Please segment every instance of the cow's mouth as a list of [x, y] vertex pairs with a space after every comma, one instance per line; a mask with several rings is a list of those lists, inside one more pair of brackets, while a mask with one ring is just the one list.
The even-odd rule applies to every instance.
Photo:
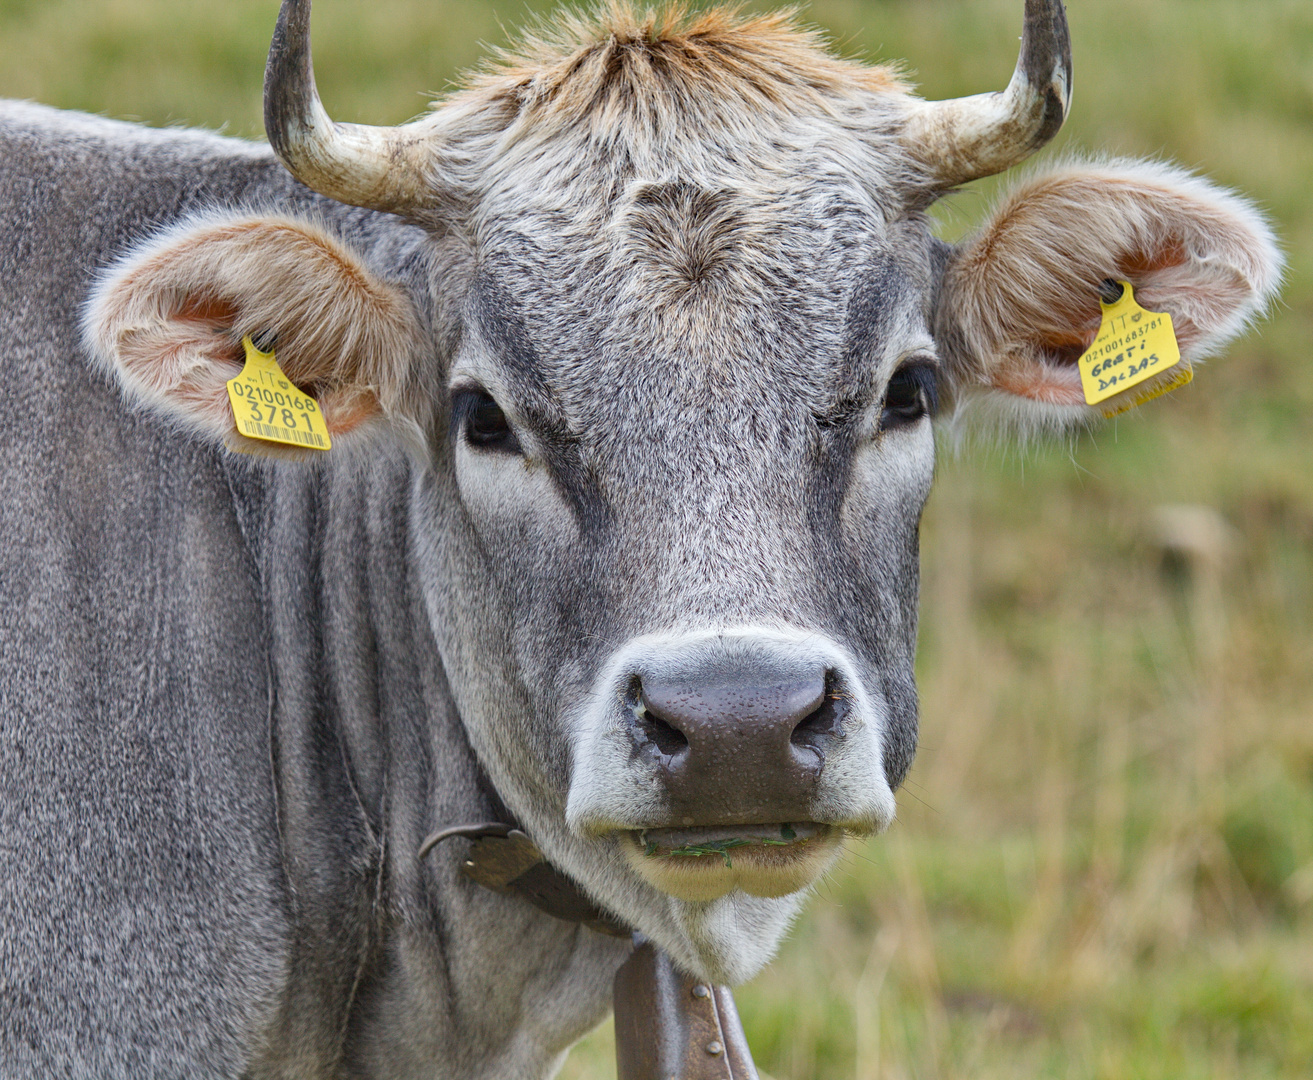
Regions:
[[837, 827], [814, 822], [631, 830], [623, 834], [622, 847], [629, 862], [641, 877], [660, 890], [681, 900], [709, 901], [737, 889], [761, 897], [780, 897], [808, 886], [822, 874], [837, 854], [842, 833]]

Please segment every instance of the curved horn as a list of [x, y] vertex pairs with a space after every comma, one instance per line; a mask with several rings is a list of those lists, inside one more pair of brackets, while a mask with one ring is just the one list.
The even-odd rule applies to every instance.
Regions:
[[398, 213], [428, 202], [426, 139], [409, 125], [393, 128], [334, 123], [324, 110], [316, 90], [310, 47], [310, 0], [283, 0], [267, 63], [264, 87], [264, 117], [267, 136], [277, 155], [296, 178], [319, 193], [347, 204]]
[[1072, 77], [1070, 41], [1063, 0], [1026, 0], [1024, 28], [1019, 59], [1013, 76], [1005, 91], [935, 102], [917, 102], [902, 136], [905, 143], [940, 188], [952, 187], [977, 178], [1001, 172], [1025, 159], [1053, 138], [1065, 120], [1070, 104]]

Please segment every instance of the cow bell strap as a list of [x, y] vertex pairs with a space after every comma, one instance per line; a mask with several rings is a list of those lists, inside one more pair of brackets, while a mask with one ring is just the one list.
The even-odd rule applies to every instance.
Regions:
[[480, 885], [506, 895], [520, 897], [556, 919], [583, 924], [596, 932], [633, 938], [636, 947], [615, 976], [613, 995], [618, 1080], [759, 1080], [729, 987], [705, 984], [679, 972], [667, 955], [587, 899], [572, 880], [551, 865], [523, 831], [501, 821], [446, 827], [427, 838], [418, 853], [421, 860], [445, 839], [462, 838], [473, 841], [461, 870]]
[[580, 923], [595, 931], [614, 936], [629, 937], [630, 930], [585, 897], [571, 880], [551, 865], [523, 831], [501, 821], [448, 827], [430, 836], [421, 847], [419, 857], [424, 858], [438, 843], [457, 836], [474, 841], [461, 868], [465, 875], [484, 887], [503, 894], [521, 897], [551, 916], [565, 921]]

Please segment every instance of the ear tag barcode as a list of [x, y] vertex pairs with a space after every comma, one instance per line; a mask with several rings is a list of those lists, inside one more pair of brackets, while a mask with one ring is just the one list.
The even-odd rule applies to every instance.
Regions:
[[[1094, 405], [1179, 365], [1181, 358], [1170, 315], [1146, 311], [1136, 302], [1130, 282], [1121, 281], [1122, 296], [1109, 305], [1101, 300], [1102, 322], [1094, 342], [1078, 361], [1086, 404]], [[1107, 411], [1106, 416], [1115, 415], [1187, 383], [1193, 378], [1191, 368], [1184, 364], [1170, 379], [1127, 404]]]
[[316, 401], [292, 383], [277, 364], [274, 353], [260, 351], [248, 336], [243, 338], [246, 360], [242, 373], [226, 383], [237, 431], [248, 438], [310, 449], [329, 450], [331, 442], [323, 415]]

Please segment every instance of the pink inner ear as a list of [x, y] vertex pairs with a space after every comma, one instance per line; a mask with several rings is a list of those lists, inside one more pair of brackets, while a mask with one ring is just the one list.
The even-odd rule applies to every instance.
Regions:
[[1021, 366], [1006, 366], [992, 373], [990, 381], [993, 386], [1001, 391], [1044, 404], [1065, 405], [1084, 405], [1084, 393], [1076, 365], [1057, 367], [1043, 361], [1030, 361]]
[[229, 300], [207, 295], [190, 294], [184, 298], [173, 317], [212, 324], [214, 328], [228, 330], [236, 322], [238, 315], [237, 306]]
[[[240, 370], [245, 362], [243, 346], [232, 341], [229, 333], [240, 316], [236, 304], [224, 298], [199, 293], [186, 295], [170, 314], [165, 333], [153, 335], [149, 363], [135, 363], [135, 358], [127, 357], [127, 365], [141, 368], [193, 416], [207, 416], [213, 422], [225, 427], [229, 421], [226, 381]], [[374, 393], [358, 388], [328, 388], [310, 381], [294, 380], [301, 389], [318, 399], [331, 436], [345, 436], [378, 416], [381, 409]]]
[[1158, 250], [1150, 252], [1127, 252], [1118, 260], [1118, 268], [1121, 276], [1133, 282], [1140, 282], [1154, 273], [1184, 265], [1188, 258], [1183, 244], [1177, 239], [1170, 239]]
[[[1000, 364], [990, 375], [990, 382], [996, 389], [1043, 404], [1082, 405], [1085, 399], [1077, 365], [1079, 358], [1096, 338], [1101, 319], [1099, 304], [1092, 290], [1089, 295], [1063, 297], [1066, 302], [1046, 312], [1050, 323], [1048, 336], [1039, 341], [1036, 354], [1014, 356], [1013, 361]], [[1185, 262], [1185, 253], [1179, 242], [1173, 242], [1154, 252], [1125, 252], [1118, 260], [1116, 278], [1136, 283], [1137, 295], [1141, 285], [1157, 274], [1174, 269]]]

